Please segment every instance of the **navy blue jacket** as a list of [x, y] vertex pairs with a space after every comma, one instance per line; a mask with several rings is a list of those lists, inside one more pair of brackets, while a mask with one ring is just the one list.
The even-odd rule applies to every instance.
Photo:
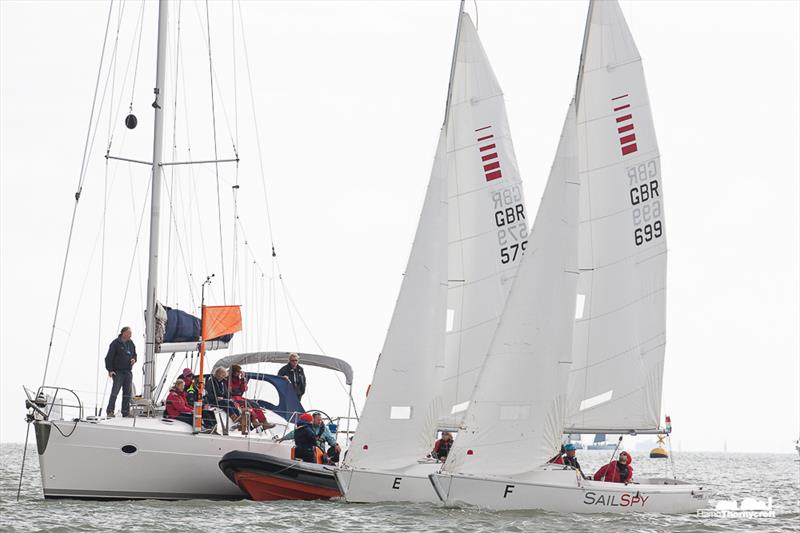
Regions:
[[135, 346], [132, 340], [126, 342], [122, 341], [120, 337], [118, 337], [110, 343], [108, 352], [105, 358], [105, 366], [107, 371], [130, 371], [132, 367], [130, 360], [132, 359], [136, 360], [137, 356]]
[[303, 368], [298, 364], [294, 369], [288, 363], [278, 370], [278, 376], [285, 377], [291, 382], [298, 397], [299, 398], [304, 395], [306, 388], [306, 379]]
[[227, 387], [227, 379], [218, 380], [212, 375], [206, 380], [206, 396], [209, 404], [214, 405], [220, 405], [218, 400], [223, 399], [229, 399], [229, 393]]

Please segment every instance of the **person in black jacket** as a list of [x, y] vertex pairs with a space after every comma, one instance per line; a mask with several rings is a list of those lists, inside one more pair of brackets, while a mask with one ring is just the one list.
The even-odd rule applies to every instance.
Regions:
[[306, 412], [298, 418], [293, 435], [295, 446], [295, 459], [300, 460], [304, 462], [317, 463], [316, 453], [317, 443], [317, 437], [312, 426], [312, 416]]
[[119, 336], [110, 344], [108, 352], [105, 358], [105, 366], [109, 376], [114, 380], [106, 412], [108, 417], [114, 417], [115, 407], [118, 393], [122, 388], [122, 417], [129, 416], [130, 403], [132, 392], [132, 368], [137, 360], [135, 345], [131, 339], [132, 335], [132, 329], [126, 326], [122, 328]]
[[296, 353], [290, 353], [288, 363], [281, 368], [278, 372], [278, 376], [283, 377], [292, 384], [299, 401], [301, 399], [306, 389], [306, 379], [303, 368], [299, 364], [299, 355]]
[[209, 405], [219, 407], [225, 410], [231, 416], [234, 421], [237, 421], [241, 413], [235, 402], [231, 401], [228, 387], [228, 372], [222, 367], [217, 367], [212, 374], [207, 380], [205, 386], [207, 400]]

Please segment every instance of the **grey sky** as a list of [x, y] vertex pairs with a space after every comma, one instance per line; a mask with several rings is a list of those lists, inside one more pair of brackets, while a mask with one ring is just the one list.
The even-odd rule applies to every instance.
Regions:
[[[800, 5], [796, 2], [666, 2], [622, 0], [622, 6], [642, 56], [662, 158], [669, 246], [668, 331], [663, 411], [672, 416], [675, 442], [685, 450], [721, 449], [725, 440], [730, 451], [789, 451], [800, 430], [800, 208], [800, 104]], [[327, 353], [347, 359], [355, 367], [355, 400], [361, 405], [391, 315], [419, 213], [443, 114], [458, 4], [453, 2], [242, 2], [275, 241], [285, 285], [306, 323]], [[22, 441], [25, 433], [22, 383], [36, 388], [41, 378], [108, 7], [106, 2], [18, 2], [0, 1], [0, 283], [0, 441]], [[146, 228], [141, 235], [125, 306], [122, 301], [147, 185], [147, 170], [135, 165], [110, 164], [102, 328], [98, 339], [100, 244], [109, 104], [106, 100], [80, 206], [75, 241], [48, 381], [76, 388], [87, 403], [93, 403], [98, 345], [108, 345], [120, 323], [133, 326], [138, 348], [143, 351], [142, 288], [146, 266]], [[478, 31], [506, 96], [512, 135], [531, 213], [537, 208], [575, 81], [586, 9], [585, 2], [497, 2], [478, 2]], [[242, 48], [237, 51], [236, 85], [230, 59], [230, 3], [211, 2], [219, 157], [229, 157], [238, 123], [240, 217], [253, 253], [269, 276], [269, 242]], [[187, 215], [178, 221], [189, 266], [174, 252], [169, 278], [175, 300], [191, 308], [185, 271], [199, 278], [213, 271], [221, 279], [213, 166], [180, 173]], [[206, 5], [187, 0], [182, 5], [183, 84], [179, 92], [179, 157], [185, 157], [187, 131], [194, 159], [212, 159], [207, 52], [200, 28]], [[125, 134], [121, 125], [129, 103], [132, 71], [122, 86], [132, 35], [122, 31], [113, 118], [114, 154], [149, 160], [152, 113], [154, 4], [148, 3], [133, 103], [140, 127]], [[268, 302], [269, 282], [255, 282], [256, 268], [242, 266], [237, 288], [248, 328], [239, 343], [318, 350], [295, 314], [297, 341], [285, 317], [267, 339], [266, 312], [253, 309]], [[311, 372], [312, 406], [343, 414], [345, 403], [335, 379], [323, 372]], [[231, 166], [221, 168], [224, 240], [232, 240], [231, 186], [237, 178]], [[210, 303], [222, 303], [222, 283], [214, 283]], [[140, 4], [128, 1], [125, 12], [135, 21]], [[283, 292], [278, 291], [278, 315], [286, 316]], [[233, 284], [228, 246], [228, 295]]]

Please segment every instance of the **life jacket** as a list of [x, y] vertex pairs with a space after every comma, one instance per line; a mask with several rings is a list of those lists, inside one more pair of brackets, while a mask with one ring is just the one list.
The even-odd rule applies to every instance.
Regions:
[[[324, 460], [324, 453], [320, 448], [316, 447], [314, 449], [315, 460], [316, 464], [323, 464]], [[296, 460], [296, 446], [292, 446], [290, 455], [292, 460]]]

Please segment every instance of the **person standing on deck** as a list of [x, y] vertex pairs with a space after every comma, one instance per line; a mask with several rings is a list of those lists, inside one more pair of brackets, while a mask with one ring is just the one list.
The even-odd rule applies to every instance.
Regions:
[[121, 409], [123, 417], [128, 417], [132, 392], [132, 368], [137, 360], [135, 345], [131, 339], [132, 335], [132, 329], [126, 326], [122, 328], [119, 336], [110, 344], [108, 352], [105, 358], [105, 366], [109, 376], [113, 379], [113, 383], [106, 412], [108, 417], [114, 417], [116, 402], [118, 393], [122, 388], [122, 405]]
[[288, 363], [281, 368], [278, 373], [278, 376], [282, 377], [291, 383], [299, 400], [301, 399], [306, 389], [306, 379], [303, 368], [299, 364], [299, 355], [296, 353], [290, 353]]

